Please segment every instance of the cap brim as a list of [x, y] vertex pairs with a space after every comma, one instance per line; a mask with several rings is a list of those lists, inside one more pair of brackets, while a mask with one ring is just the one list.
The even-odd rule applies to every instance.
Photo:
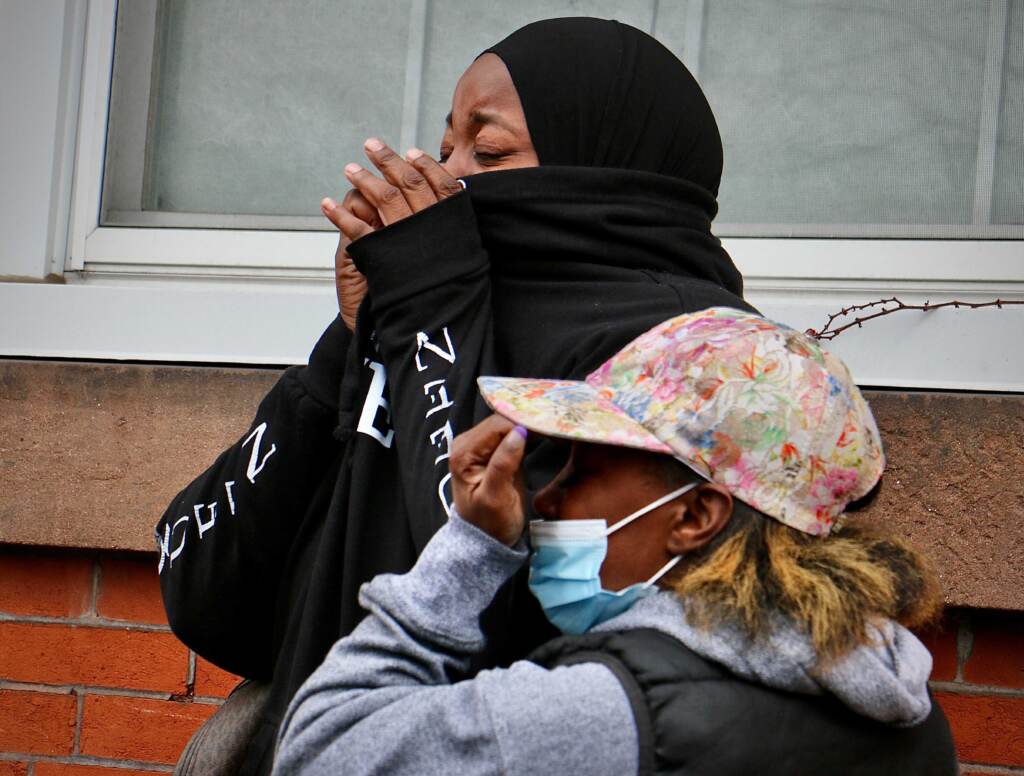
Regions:
[[572, 440], [628, 447], [673, 455], [674, 451], [585, 382], [579, 381], [497, 377], [479, 377], [477, 381], [481, 395], [493, 411], [537, 433]]

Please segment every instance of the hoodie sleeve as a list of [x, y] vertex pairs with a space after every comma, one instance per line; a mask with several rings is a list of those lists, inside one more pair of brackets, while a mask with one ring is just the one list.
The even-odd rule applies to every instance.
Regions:
[[273, 606], [286, 558], [311, 499], [340, 453], [340, 445], [334, 438], [339, 387], [350, 335], [339, 316], [325, 331], [312, 352], [308, 366], [289, 368], [260, 404], [250, 428], [205, 471], [175, 497], [155, 528], [162, 594], [172, 630], [188, 647], [226, 669], [251, 678], [268, 677], [272, 669]]
[[489, 259], [481, 241], [469, 195], [462, 192], [351, 244], [348, 250], [368, 283], [369, 310], [390, 392], [390, 407], [405, 492], [410, 508], [423, 517], [411, 522], [416, 545], [421, 548], [451, 513], [452, 499], [447, 463], [452, 437], [472, 426], [477, 415], [477, 375], [495, 372]]
[[500, 586], [525, 562], [525, 548], [509, 549], [455, 515], [432, 539], [409, 574], [378, 576], [361, 590], [360, 601], [370, 614], [349, 637], [340, 640], [295, 696], [282, 723], [274, 774], [353, 774], [494, 773], [523, 774], [550, 773], [608, 775], [634, 774], [638, 766], [638, 742], [630, 704], [620, 683], [604, 665], [586, 663], [549, 670], [525, 661], [467, 678], [472, 657], [484, 647], [478, 617]]

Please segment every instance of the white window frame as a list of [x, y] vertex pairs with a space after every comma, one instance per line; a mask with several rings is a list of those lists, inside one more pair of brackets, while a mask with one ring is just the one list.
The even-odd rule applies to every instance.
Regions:
[[[278, 364], [303, 362], [317, 333], [336, 311], [331, 268], [337, 238], [332, 232], [308, 231], [114, 227], [99, 224], [117, 0], [90, 0], [82, 30], [84, 49], [79, 80], [67, 88], [81, 89], [63, 286], [0, 284], [0, 309], [18, 310], [17, 331], [0, 325], [0, 354], [21, 355]], [[734, 237], [722, 240], [745, 277], [747, 298], [770, 316], [801, 328], [821, 325], [829, 314], [849, 304], [895, 295], [910, 303], [956, 298], [976, 302], [996, 299], [1024, 301], [1024, 240], [828, 239], [774, 239]], [[828, 346], [845, 358], [862, 385], [1009, 391], [1024, 391], [1024, 366], [1006, 357], [1024, 336], [1024, 307], [999, 310], [930, 313], [902, 312], [843, 335]], [[956, 357], [942, 351], [953, 335], [978, 343], [991, 367], [962, 369]], [[150, 327], [123, 324], [147, 319], [159, 321]], [[77, 312], [74, 326], [66, 324], [68, 308]], [[878, 356], [886, 348], [893, 349], [891, 358]]]

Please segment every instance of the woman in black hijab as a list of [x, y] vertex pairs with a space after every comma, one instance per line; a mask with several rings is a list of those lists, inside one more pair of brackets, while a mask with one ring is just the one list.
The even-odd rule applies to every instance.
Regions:
[[[458, 191], [454, 179], [480, 172], [537, 166], [602, 168], [600, 175], [550, 170], [522, 177], [534, 195], [549, 183], [552, 197], [577, 185], [618, 212], [629, 202], [644, 209], [649, 228], [664, 230], [657, 236], [608, 223], [608, 210], [548, 213], [536, 220], [550, 224], [553, 216], [605, 217], [601, 226], [613, 230], [615, 248], [634, 251], [638, 237], [646, 242], [652, 267], [679, 263], [741, 296], [742, 279], [716, 240], [708, 240], [722, 169], [722, 146], [717, 124], [702, 90], [686, 67], [661, 43], [636, 28], [609, 20], [576, 17], [539, 21], [523, 27], [481, 54], [463, 77], [456, 92], [440, 154], [449, 177], [417, 148], [408, 164], [373, 137], [367, 141], [367, 156], [385, 175], [383, 181], [350, 164], [345, 173], [356, 186], [339, 208], [333, 200], [324, 200], [324, 212], [343, 232], [339, 251], [340, 287], [356, 286], [344, 305], [351, 328], [365, 286], [344, 254], [344, 245], [386, 223], [378, 207], [398, 187], [409, 201], [400, 203], [390, 218], [400, 218], [407, 203], [406, 215]], [[461, 86], [472, 92], [463, 102], [464, 124], [472, 124], [481, 98], [497, 103], [500, 124], [510, 129], [502, 138], [510, 149], [473, 160], [468, 153], [452, 158]], [[531, 249], [556, 255], [562, 252], [566, 223], [537, 238]], [[489, 217], [502, 208], [490, 183], [470, 193]], [[419, 171], [436, 196], [418, 197], [405, 183]], [[611, 169], [657, 173], [658, 178], [610, 174]], [[487, 229], [515, 230], [522, 224], [488, 222]], [[607, 246], [607, 233], [593, 243]], [[686, 244], [685, 261], [675, 261]]]
[[[718, 130], [700, 88], [682, 64], [652, 37], [618, 22], [576, 18], [531, 23], [477, 58], [457, 85], [440, 163], [418, 150], [403, 157], [371, 138], [366, 153], [382, 177], [353, 164], [345, 172], [355, 188], [340, 204], [326, 199], [322, 210], [342, 231], [337, 267], [340, 315], [313, 349], [308, 366], [287, 371], [261, 404], [250, 430], [175, 498], [155, 530], [161, 553], [161, 584], [172, 629], [194, 651], [228, 671], [269, 683], [240, 773], [267, 773], [276, 732], [289, 700], [339, 637], [349, 634], [365, 614], [358, 601], [359, 586], [381, 573], [405, 573], [453, 509], [448, 457], [451, 439], [487, 415], [474, 384], [479, 374], [580, 378], [657, 322], [714, 305], [751, 309], [741, 298], [741, 277], [710, 229], [722, 164]], [[506, 587], [484, 618], [489, 647], [480, 657], [480, 667], [512, 662], [553, 634], [521, 580]], [[527, 452], [527, 487], [545, 484], [562, 465], [565, 451], [543, 444]], [[215, 514], [216, 522], [189, 517]]]

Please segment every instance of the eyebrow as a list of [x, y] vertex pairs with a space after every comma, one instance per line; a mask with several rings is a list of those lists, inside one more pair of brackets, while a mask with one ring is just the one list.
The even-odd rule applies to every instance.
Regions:
[[[501, 127], [509, 131], [513, 131], [513, 129], [500, 114], [492, 112], [479, 110], [474, 110], [470, 112], [470, 122], [474, 124], [486, 125], [491, 124]], [[452, 127], [452, 112], [449, 112], [444, 120], [447, 127]]]

